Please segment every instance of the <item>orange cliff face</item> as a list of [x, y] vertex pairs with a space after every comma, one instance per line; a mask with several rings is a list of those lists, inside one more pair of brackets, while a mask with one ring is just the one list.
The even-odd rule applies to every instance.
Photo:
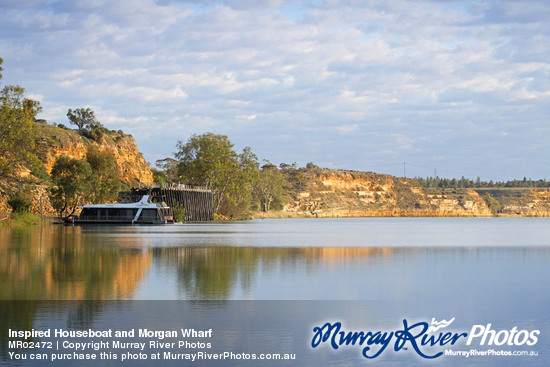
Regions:
[[120, 179], [131, 186], [141, 183], [149, 183], [153, 182], [153, 175], [147, 163], [144, 158], [138, 150], [135, 140], [131, 135], [124, 134], [121, 132], [107, 132], [97, 141], [91, 140], [83, 137], [73, 130], [60, 128], [55, 126], [39, 124], [39, 137], [36, 142], [38, 155], [45, 167], [47, 172], [50, 172], [57, 158], [64, 155], [73, 158], [80, 159], [84, 159], [89, 148], [93, 147], [97, 147], [99, 151], [107, 151], [113, 155], [120, 169]]
[[[37, 137], [35, 141], [35, 148], [37, 156], [44, 166], [45, 171], [49, 174], [57, 159], [62, 156], [66, 156], [76, 159], [85, 159], [87, 152], [92, 148], [96, 148], [101, 152], [107, 152], [113, 156], [119, 168], [120, 174], [119, 178], [130, 187], [134, 187], [141, 183], [148, 184], [154, 181], [152, 172], [144, 158], [138, 150], [137, 144], [132, 136], [119, 132], [105, 130], [102, 136], [96, 140], [90, 139], [71, 129], [40, 123], [36, 123]], [[28, 168], [19, 165], [14, 172], [16, 177], [5, 182], [4, 186], [0, 188], [0, 213], [6, 213], [11, 211], [8, 201], [11, 195], [18, 190], [17, 176], [21, 182], [22, 177], [25, 182], [40, 182], [31, 186], [32, 205], [30, 211], [38, 215], [43, 210], [44, 215], [56, 215], [49, 200], [47, 184], [33, 176]]]
[[426, 189], [420, 186], [416, 180], [412, 179], [397, 178], [392, 176], [365, 172], [326, 170], [307, 173], [307, 183], [304, 188], [291, 194], [292, 198], [285, 205], [283, 210], [277, 216], [348, 217], [389, 216], [491, 216], [492, 214], [485, 201], [476, 191], [468, 189], [456, 189], [452, 190]]

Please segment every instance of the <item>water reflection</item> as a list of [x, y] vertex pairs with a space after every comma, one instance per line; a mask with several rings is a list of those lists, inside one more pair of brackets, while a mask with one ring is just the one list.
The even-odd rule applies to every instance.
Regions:
[[406, 299], [421, 291], [425, 299], [445, 295], [452, 298], [458, 290], [483, 299], [489, 290], [503, 296], [512, 290], [523, 297], [531, 295], [531, 299], [548, 288], [541, 280], [547, 276], [546, 262], [550, 257], [550, 250], [545, 247], [530, 248], [458, 247], [446, 248], [358, 247], [246, 247], [224, 246], [145, 246], [137, 234], [143, 229], [133, 229], [134, 233], [116, 235], [105, 229], [92, 231], [88, 228], [51, 226], [40, 228], [10, 228], [0, 230], [0, 300], [99, 300], [122, 299], [371, 299], [395, 300]]
[[233, 288], [238, 287], [248, 291], [260, 273], [297, 269], [314, 270], [319, 266], [345, 267], [348, 263], [372, 257], [378, 258], [389, 257], [395, 250], [391, 248], [272, 248], [220, 246], [208, 247], [172, 247], [142, 248], [138, 238], [134, 238], [134, 246], [129, 246], [128, 239], [121, 235], [122, 246], [116, 246], [116, 237], [109, 237], [108, 245], [103, 246], [104, 232], [81, 234], [81, 227], [49, 227], [39, 228], [8, 228], [0, 231], [0, 300], [97, 300], [134, 298], [141, 281], [148, 276], [152, 263], [156, 271], [173, 276], [184, 296], [177, 298], [196, 299], [225, 299], [230, 297]]
[[112, 299], [131, 298], [134, 293], [140, 280], [148, 273], [151, 262], [151, 253], [146, 250], [107, 248], [101, 248], [101, 238], [80, 235], [80, 228], [76, 227], [69, 231], [50, 226], [41, 228], [12, 228], [0, 230], [0, 300], [77, 299]]
[[247, 292], [260, 273], [269, 272], [276, 272], [282, 268], [286, 269], [291, 272], [295, 269], [315, 269], [321, 264], [330, 264], [335, 267], [345, 266], [346, 263], [372, 257], [390, 256], [395, 249], [389, 248], [272, 248], [216, 246], [208, 247], [156, 248], [152, 250], [156, 266], [176, 270], [177, 283], [184, 291], [184, 299], [225, 299], [230, 298], [233, 288], [238, 287]]
[[[450, 240], [438, 247], [439, 237], [434, 237], [424, 246], [405, 246], [413, 233], [423, 233], [422, 241], [428, 237], [429, 220], [403, 222], [410, 228], [402, 233], [393, 230], [402, 227], [403, 219], [383, 221], [387, 229], [373, 229], [370, 221], [338, 221], [330, 229], [324, 221], [292, 222], [275, 222], [240, 224], [234, 229], [227, 223], [225, 232], [219, 232], [220, 225], [156, 227], [74, 227], [0, 228], [0, 353], [5, 358], [7, 329], [27, 330], [52, 324], [79, 329], [119, 323], [130, 307], [138, 308], [124, 325], [148, 319], [171, 325], [182, 315], [188, 317], [184, 323], [192, 323], [195, 311], [204, 316], [202, 321], [220, 317], [213, 325], [222, 325], [229, 320], [222, 310], [235, 303], [227, 300], [314, 300], [309, 303], [275, 301], [272, 306], [286, 305], [287, 309], [279, 311], [286, 317], [298, 310], [309, 317], [311, 305], [326, 304], [328, 317], [348, 316], [346, 301], [353, 300], [363, 301], [358, 319], [372, 313], [377, 320], [385, 319], [392, 322], [406, 316], [421, 318], [437, 316], [441, 318], [452, 316], [473, 322], [496, 322], [507, 328], [509, 320], [548, 331], [549, 275], [550, 248], [545, 241], [524, 240], [524, 233], [547, 228], [546, 222], [495, 221], [490, 232], [476, 231], [476, 245], [469, 247], [454, 244], [464, 242], [462, 235], [470, 223], [448, 220], [452, 226], [443, 231], [443, 220], [433, 220]], [[116, 304], [119, 299], [144, 300], [196, 300], [191, 302], [174, 302], [173, 317], [158, 312], [157, 302], [128, 302], [122, 307]], [[496, 246], [494, 236], [503, 227], [516, 230], [520, 235], [508, 238], [503, 247]], [[326, 319], [319, 317], [306, 320], [303, 326], [284, 335], [290, 335], [310, 329], [311, 323]], [[342, 300], [335, 312], [330, 304], [318, 300]], [[233, 307], [240, 309], [244, 303], [259, 310], [265, 305], [242, 302]], [[227, 340], [234, 341], [234, 328], [227, 328]], [[266, 319], [266, 328], [280, 323], [274, 319]], [[238, 316], [239, 323], [248, 320], [248, 312]], [[37, 300], [75, 300], [71, 302], [41, 302]], [[323, 237], [316, 236], [324, 227], [328, 234]], [[187, 305], [188, 310], [181, 312], [180, 304]]]

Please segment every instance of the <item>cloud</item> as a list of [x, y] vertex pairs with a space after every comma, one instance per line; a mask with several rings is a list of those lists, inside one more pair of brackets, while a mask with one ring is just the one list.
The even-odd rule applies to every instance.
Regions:
[[334, 129], [340, 134], [347, 135], [347, 134], [351, 134], [358, 131], [359, 130], [359, 126], [356, 124], [352, 124], [354, 125], [344, 125], [338, 126]]
[[250, 120], [255, 120], [257, 117], [257, 115], [253, 114], [251, 115], [243, 115], [235, 116], [235, 118], [240, 119], [247, 120], [252, 121]]
[[[432, 166], [437, 155], [458, 166], [457, 160], [438, 151], [461, 152], [461, 159], [482, 171], [517, 172], [517, 176], [543, 177], [546, 173], [544, 158], [549, 149], [537, 131], [547, 123], [549, 94], [550, 50], [548, 22], [550, 3], [505, 1], [461, 2], [420, 0], [387, 2], [336, 0], [181, 1], [177, 0], [77, 1], [60, 0], [53, 2], [39, 1], [3, 2], [0, 6], [0, 47], [5, 67], [3, 83], [22, 84], [30, 94], [44, 96], [42, 117], [63, 123], [67, 108], [93, 105], [107, 112], [104, 121], [112, 129], [129, 128], [150, 161], [171, 154], [173, 148], [154, 140], [186, 139], [190, 134], [210, 131], [228, 134], [238, 147], [249, 145], [264, 159], [319, 163], [328, 162], [343, 168], [372, 170], [354, 151], [377, 158], [368, 162], [383, 167], [384, 153], [398, 162], [416, 160], [423, 165]], [[509, 168], [512, 152], [520, 155], [532, 143], [540, 157], [529, 155], [529, 164], [521, 163]], [[521, 125], [522, 137], [512, 132]], [[503, 129], [509, 134], [502, 140]]]

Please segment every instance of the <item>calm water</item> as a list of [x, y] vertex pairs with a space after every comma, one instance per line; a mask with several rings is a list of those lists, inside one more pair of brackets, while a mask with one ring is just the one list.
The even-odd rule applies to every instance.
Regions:
[[[361, 219], [299, 219], [157, 226], [49, 226], [34, 228], [0, 228], [0, 293], [3, 328], [17, 318], [25, 326], [72, 325], [77, 328], [119, 323], [130, 326], [135, 320], [156, 325], [189, 322], [180, 320], [182, 307], [195, 320], [224, 329], [217, 333], [238, 333], [241, 327], [234, 323], [256, 318], [252, 341], [292, 349], [305, 356], [297, 365], [335, 364], [364, 365], [359, 349], [335, 354], [327, 349], [311, 351], [311, 327], [328, 320], [343, 321], [356, 328], [395, 328], [404, 318], [425, 321], [456, 318], [454, 326], [470, 330], [471, 325], [491, 323], [503, 329], [513, 327], [542, 330], [537, 347], [540, 357], [449, 359], [442, 365], [550, 365], [550, 281], [550, 220], [525, 218], [366, 218]], [[379, 364], [398, 365], [404, 361], [392, 354], [375, 361]], [[228, 347], [250, 343], [248, 332], [240, 343], [228, 337], [218, 342]], [[278, 335], [276, 342], [264, 335], [260, 331], [268, 329]], [[413, 359], [406, 363], [422, 365], [425, 360]], [[100, 304], [81, 300], [109, 300]], [[39, 301], [18, 303], [14, 300]]]

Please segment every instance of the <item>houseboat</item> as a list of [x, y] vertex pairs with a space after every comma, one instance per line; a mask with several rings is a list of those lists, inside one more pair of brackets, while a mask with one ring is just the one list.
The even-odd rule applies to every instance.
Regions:
[[174, 222], [168, 211], [170, 208], [163, 203], [156, 203], [150, 202], [150, 195], [144, 195], [139, 202], [129, 203], [98, 204], [84, 205], [79, 216], [71, 216], [65, 220], [66, 223], [81, 224], [91, 224], [95, 223], [112, 224], [162, 224]]

